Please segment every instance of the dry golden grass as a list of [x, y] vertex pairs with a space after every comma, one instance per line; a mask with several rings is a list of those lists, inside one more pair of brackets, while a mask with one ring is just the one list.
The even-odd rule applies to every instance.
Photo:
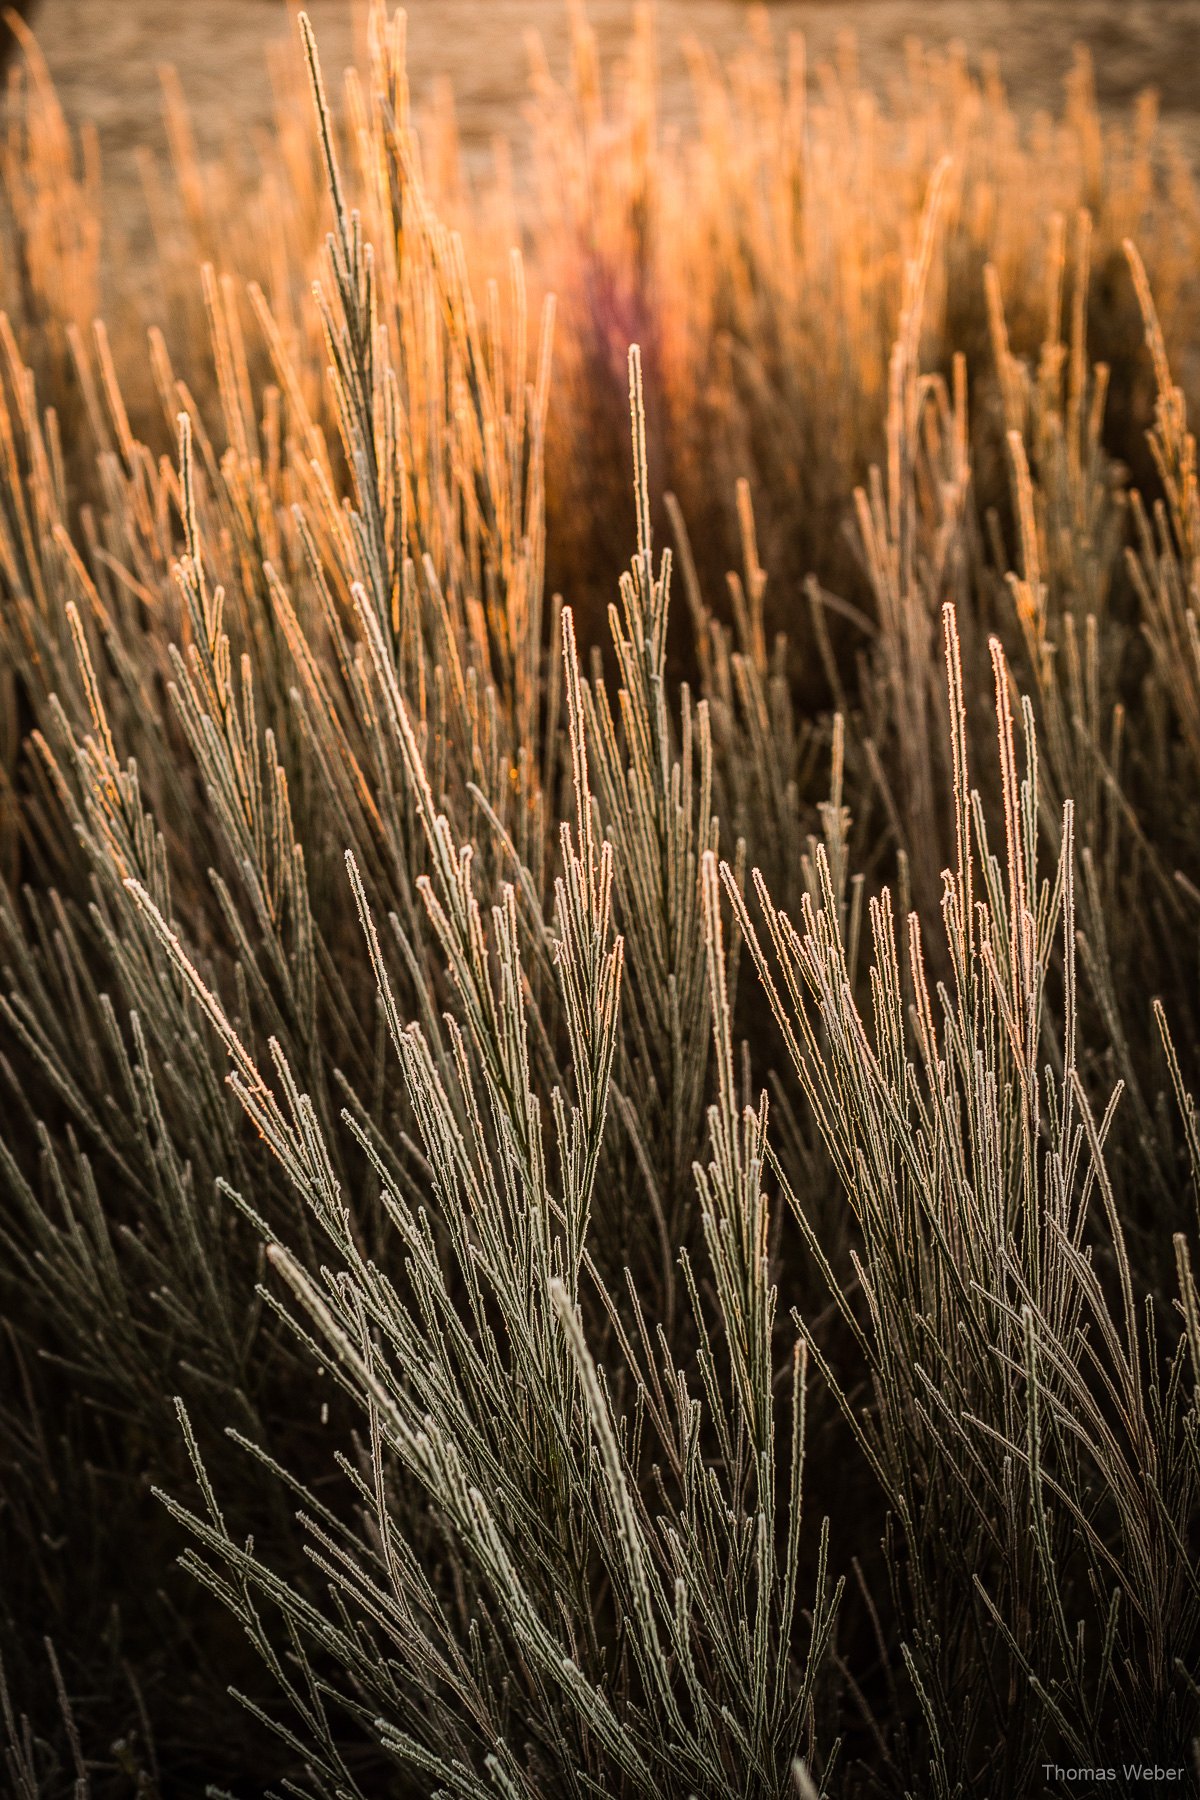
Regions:
[[[925, 363], [949, 375], [949, 347], [966, 352], [972, 395], [997, 404], [983, 270], [994, 267], [1013, 353], [1037, 358], [1060, 249], [1066, 247], [1065, 307], [1069, 318], [1083, 211], [1090, 217], [1089, 355], [1114, 367], [1108, 407], [1108, 442], [1145, 476], [1142, 433], [1152, 420], [1153, 388], [1140, 361], [1141, 331], [1119, 246], [1131, 235], [1142, 249], [1170, 356], [1195, 401], [1200, 205], [1193, 173], [1158, 133], [1153, 95], [1143, 96], [1125, 127], [1102, 126], [1084, 54], [1069, 77], [1064, 115], [1024, 132], [995, 75], [973, 78], [955, 53], [911, 51], [889, 104], [858, 85], [852, 51], [813, 74], [796, 35], [780, 68], [765, 9], [750, 8], [745, 48], [726, 69], [689, 45], [700, 130], [681, 139], [658, 119], [651, 12], [642, 8], [618, 85], [604, 83], [583, 6], [572, 8], [571, 78], [561, 88], [536, 58], [530, 98], [532, 181], [514, 195], [510, 158], [498, 157], [494, 183], [475, 191], [463, 175], [451, 108], [437, 109], [419, 151], [429, 203], [462, 240], [477, 293], [491, 276], [506, 284], [509, 245], [522, 242], [533, 304], [553, 290], [558, 306], [548, 502], [551, 583], [601, 609], [621, 567], [632, 515], [621, 471], [627, 343], [642, 344], [651, 448], [662, 489], [678, 493], [715, 603], [740, 540], [733, 498], [737, 478], [750, 479], [775, 624], [791, 626], [809, 569], [838, 585], [852, 580], [837, 530], [847, 496], [878, 451], [903, 285], [928, 182], [940, 156], [954, 157], [923, 325]], [[288, 340], [309, 402], [318, 418], [324, 352], [308, 289], [328, 222], [298, 65], [276, 64], [277, 134], [261, 147], [262, 179], [236, 192], [229, 163], [200, 166], [187, 120], [185, 86], [173, 74], [164, 89], [174, 175], [145, 167], [158, 253], [147, 303], [192, 391], [206, 398], [205, 321], [196, 270], [203, 260], [238, 284], [259, 281]], [[95, 155], [87, 141], [73, 152], [36, 56], [29, 64], [27, 130], [9, 144], [5, 176], [22, 249], [6, 258], [8, 315], [59, 350], [68, 322], [89, 334], [100, 290]], [[361, 85], [351, 80], [341, 113], [352, 204], [367, 198]], [[118, 358], [134, 390], [125, 401], [140, 430], [155, 407], [146, 362], [132, 348]], [[243, 293], [243, 328], [255, 339]]]
[[[75, 1794], [293, 1780], [297, 1793], [776, 1800], [786, 1791], [1026, 1800], [1044, 1756], [1178, 1759], [1199, 1727], [1200, 1320], [1189, 1246], [1199, 1179], [1200, 503], [1188, 409], [1200, 336], [1200, 217], [1193, 175], [1161, 152], [1147, 101], [1126, 133], [1103, 132], [1082, 62], [1062, 121], [1025, 142], [997, 84], [914, 50], [902, 98], [885, 110], [844, 64], [809, 84], [799, 41], [777, 69], [759, 10], [729, 71], [693, 51], [699, 132], [674, 143], [658, 127], [649, 11], [608, 102], [582, 7], [567, 90], [534, 68], [532, 191], [464, 183], [448, 109], [422, 139], [410, 115], [403, 18], [378, 1], [336, 125], [315, 58], [279, 72], [278, 125], [255, 184], [200, 165], [178, 82], [165, 88], [174, 177], [154, 185], [153, 330], [93, 318], [104, 279], [94, 151], [73, 146], [31, 38], [9, 94], [0, 321], [0, 706], [3, 710], [0, 1295], [11, 1396], [0, 1397], [4, 1634], [26, 1692], [52, 1635], [61, 1752], [77, 1762]], [[69, 1781], [5, 1714], [20, 1800]], [[113, 1764], [86, 1770], [70, 1696], [82, 1730], [113, 1742]]]

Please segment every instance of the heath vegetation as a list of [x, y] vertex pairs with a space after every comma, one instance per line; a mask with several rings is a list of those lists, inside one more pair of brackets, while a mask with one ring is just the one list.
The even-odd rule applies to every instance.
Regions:
[[172, 172], [144, 164], [157, 255], [140, 288], [145, 317], [113, 311], [95, 136], [73, 141], [26, 26], [0, 146], [0, 1705], [13, 1796], [238, 1795], [967, 1800], [1081, 1795], [1054, 1767], [1193, 1766], [1200, 1710], [1200, 500], [1189, 408], [1200, 402], [1200, 193], [1143, 98], [1127, 128], [1102, 127], [1081, 56], [1060, 118], [1022, 129], [995, 75], [914, 47], [887, 105], [858, 85], [852, 51], [816, 72], [750, 8], [745, 54], [726, 69], [693, 46], [697, 128], [679, 137], [658, 122], [650, 9], [611, 82], [577, 4], [565, 84], [533, 49], [525, 157], [470, 185], [445, 106], [416, 128], [405, 77], [405, 17], [372, 0], [365, 62], [335, 94], [304, 15], [254, 176], [197, 158], [179, 76], [164, 81]]

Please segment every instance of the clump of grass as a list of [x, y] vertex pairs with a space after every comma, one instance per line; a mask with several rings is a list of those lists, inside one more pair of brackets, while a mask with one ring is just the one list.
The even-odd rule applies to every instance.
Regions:
[[[216, 203], [170, 96], [181, 214], [161, 217], [163, 291], [190, 297], [148, 344], [161, 421], [138, 411], [133, 343], [90, 324], [94, 207], [35, 59], [8, 148], [9, 228], [28, 272], [0, 326], [0, 665], [5, 707], [1, 1155], [4, 1324], [2, 1704], [13, 1791], [309, 1793], [1028, 1796], [1052, 1765], [1185, 1764], [1200, 1727], [1197, 1189], [1200, 555], [1194, 444], [1170, 359], [1191, 352], [1185, 178], [1160, 186], [1146, 111], [1134, 150], [1103, 146], [1079, 76], [1058, 152], [1022, 151], [1001, 96], [949, 62], [891, 127], [840, 73], [811, 110], [798, 46], [784, 95], [760, 42], [727, 90], [698, 52], [701, 134], [686, 155], [659, 147], [644, 20], [623, 122], [607, 121], [585, 21], [575, 20], [574, 111], [539, 72], [534, 267], [451, 208], [408, 107], [403, 22], [377, 2], [340, 131], [302, 18], [311, 135], [284, 109], [256, 244]], [[1138, 498], [1105, 435], [1111, 373], [1088, 345], [1092, 271], [1119, 244], [1159, 393], [1149, 447], [1161, 492]], [[618, 457], [582, 435], [607, 404], [620, 341], [625, 499], [580, 525], [584, 473], [609, 481]], [[591, 539], [628, 509], [630, 565], [613, 584], [602, 652]], [[803, 634], [821, 679], [798, 677], [774, 593], [807, 572]], [[848, 595], [830, 588], [835, 495], [857, 573]], [[741, 565], [715, 605], [726, 504]], [[674, 547], [655, 551], [660, 467]], [[678, 563], [692, 642], [671, 619]]]

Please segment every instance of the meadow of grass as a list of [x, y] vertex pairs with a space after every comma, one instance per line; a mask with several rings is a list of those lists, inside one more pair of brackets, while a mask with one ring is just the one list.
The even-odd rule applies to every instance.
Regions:
[[648, 9], [614, 88], [578, 5], [566, 86], [535, 56], [528, 112], [533, 182], [465, 182], [448, 107], [418, 134], [406, 88], [405, 19], [374, 0], [366, 60], [333, 108], [305, 20], [256, 176], [201, 163], [177, 79], [164, 88], [173, 171], [148, 168], [158, 326], [97, 320], [105, 257], [96, 140], [72, 141], [29, 33], [10, 83], [0, 205], [0, 1705], [13, 1795], [254, 1794], [1008, 1799], [1159, 1790], [1125, 1765], [1196, 1775], [1200, 1720], [1200, 1121], [1200, 492], [1187, 411], [1200, 400], [1200, 195], [1143, 98], [1124, 129], [1103, 128], [1081, 56], [1060, 118], [1023, 133], [997, 78], [916, 48], [888, 106], [859, 85], [851, 55], [810, 75], [797, 37], [781, 62], [760, 8], [732, 65], [692, 46], [697, 130], [661, 130]]

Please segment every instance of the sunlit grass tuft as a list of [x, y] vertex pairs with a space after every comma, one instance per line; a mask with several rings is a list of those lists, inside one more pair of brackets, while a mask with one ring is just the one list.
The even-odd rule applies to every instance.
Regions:
[[566, 89], [534, 66], [532, 192], [472, 197], [408, 105], [404, 18], [374, 4], [367, 64], [334, 114], [308, 22], [260, 187], [231, 195], [194, 156], [179, 84], [166, 88], [177, 194], [157, 196], [157, 322], [94, 324], [105, 274], [94, 157], [80, 165], [31, 40], [10, 96], [0, 356], [1, 1231], [6, 1383], [0, 1409], [3, 1707], [14, 1793], [728, 1797], [1065, 1795], [1043, 1766], [1186, 1765], [1200, 1726], [1200, 1308], [1195, 1289], [1200, 1051], [1200, 511], [1186, 387], [1196, 363], [1196, 199], [1140, 106], [1131, 137], [1103, 136], [1082, 63], [1056, 134], [1025, 142], [995, 81], [914, 52], [907, 97], [886, 114], [845, 67], [809, 83], [798, 39], [778, 74], [763, 13], [727, 76], [695, 50], [699, 133], [672, 145], [657, 124], [649, 13], [641, 13], [625, 83], [607, 100], [582, 10]]

